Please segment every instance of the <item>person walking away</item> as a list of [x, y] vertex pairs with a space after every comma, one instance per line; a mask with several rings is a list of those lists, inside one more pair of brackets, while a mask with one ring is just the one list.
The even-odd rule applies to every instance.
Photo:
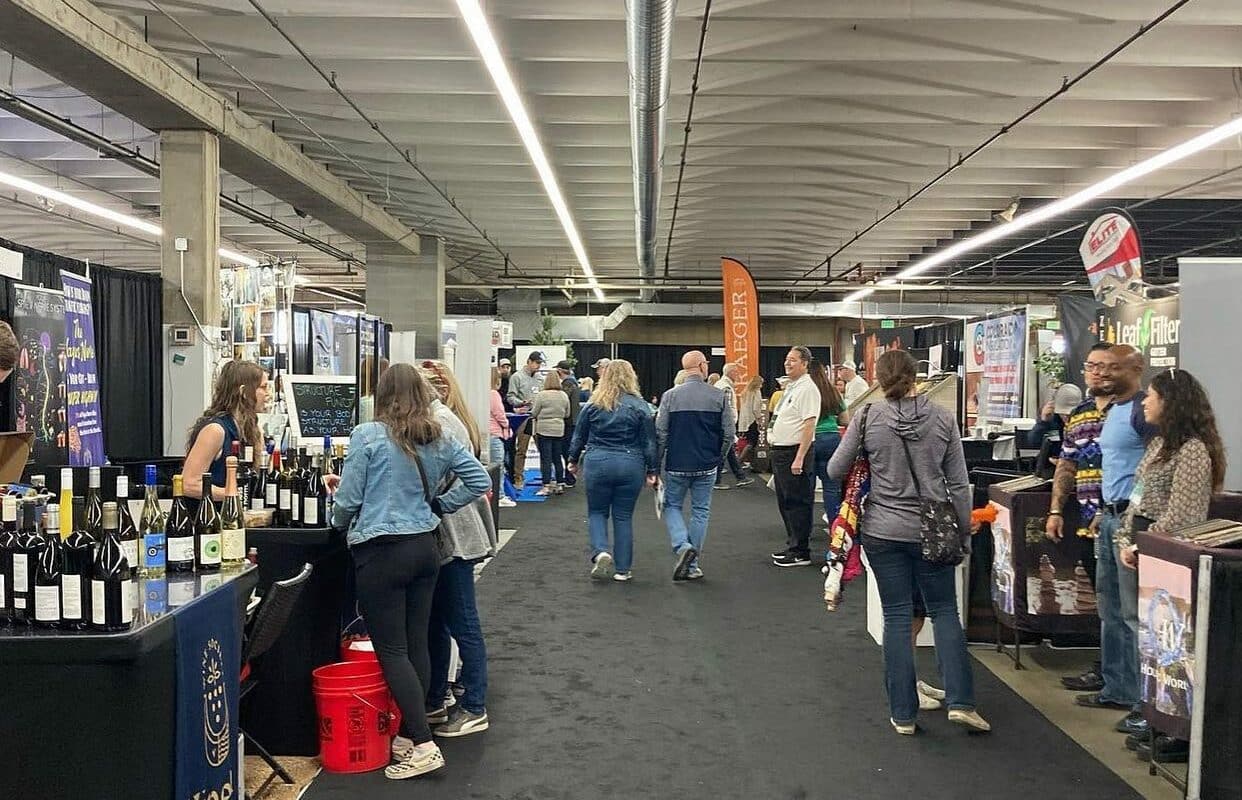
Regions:
[[1129, 345], [1116, 345], [1099, 354], [1102, 361], [1101, 389], [1113, 398], [1106, 410], [1099, 438], [1102, 468], [1100, 512], [1091, 520], [1096, 532], [1097, 603], [1102, 626], [1101, 657], [1104, 685], [1100, 692], [1076, 695], [1075, 704], [1091, 708], [1121, 709], [1130, 713], [1114, 727], [1121, 732], [1141, 732], [1143, 728], [1140, 711], [1137, 641], [1134, 632], [1137, 628], [1137, 605], [1128, 602], [1132, 580], [1119, 561], [1117, 538], [1134, 489], [1136, 469], [1157, 429], [1145, 421], [1142, 406], [1145, 395], [1138, 389], [1144, 368], [1142, 355]]
[[744, 468], [749, 468], [751, 456], [759, 441], [759, 422], [766, 407], [762, 396], [763, 376], [756, 375], [751, 377], [739, 396], [738, 421], [738, 429], [745, 442], [738, 459]]
[[[1226, 470], [1226, 457], [1212, 407], [1203, 386], [1187, 371], [1174, 368], [1153, 377], [1142, 403], [1145, 421], [1157, 429], [1135, 472], [1134, 485], [1115, 540], [1120, 562], [1121, 607], [1134, 640], [1138, 642], [1137, 617], [1138, 589], [1138, 547], [1134, 538], [1139, 531], [1171, 537], [1176, 531], [1207, 521], [1212, 492], [1221, 490]], [[1187, 762], [1189, 754], [1189, 742], [1162, 735], [1151, 743], [1149, 726], [1131, 723], [1132, 732], [1126, 746], [1138, 750], [1142, 760], [1151, 761], [1153, 748], [1159, 762]], [[1139, 655], [1137, 648], [1132, 656], [1137, 663]]]
[[539, 452], [542, 486], [536, 495], [545, 496], [562, 493], [565, 479], [565, 471], [562, 450], [566, 419], [570, 416], [570, 400], [562, 389], [560, 375], [554, 370], [548, 372], [542, 389], [534, 398], [530, 411]]
[[907, 351], [894, 350], [882, 353], [875, 366], [885, 399], [858, 409], [827, 469], [836, 480], [844, 477], [861, 449], [870, 457], [871, 487], [861, 525], [863, 546], [880, 594], [884, 619], [883, 643], [885, 678], [890, 707], [890, 723], [899, 734], [913, 735], [920, 703], [912, 644], [913, 594], [917, 585], [934, 626], [936, 653], [950, 721], [974, 731], [990, 731], [990, 726], [976, 710], [972, 667], [958, 613], [954, 565], [931, 564], [922, 557], [919, 486], [926, 487], [931, 499], [938, 499], [945, 490], [956, 514], [964, 550], [969, 551], [971, 494], [960, 436], [953, 414], [916, 393], [916, 363]]
[[[490, 726], [485, 704], [487, 685], [487, 654], [474, 591], [474, 565], [495, 553], [496, 537], [490, 506], [486, 503], [473, 502], [456, 511], [442, 515], [441, 530], [445, 546], [441, 551], [442, 562], [436, 581], [428, 629], [430, 672], [426, 703], [428, 721], [435, 736], [452, 738], [485, 731]], [[423, 375], [440, 396], [432, 404], [433, 417], [445, 436], [462, 445], [477, 457], [481, 438], [453, 373], [443, 361], [425, 361]], [[465, 692], [456, 707], [448, 689], [452, 641], [457, 642], [461, 665], [461, 679]], [[450, 487], [459, 480], [450, 475]]]
[[737, 432], [736, 428], [738, 405], [735, 381], [739, 379], [742, 373], [739, 365], [735, 363], [726, 363], [722, 368], [722, 375], [713, 385], [725, 394], [726, 400], [734, 412], [734, 430], [726, 430], [726, 435], [730, 442], [726, 452], [718, 468], [714, 488], [723, 490], [730, 488], [724, 481], [723, 474], [726, 464], [734, 476], [735, 486], [742, 487], [752, 484], [754, 480], [746, 476], [741, 467], [736, 452], [733, 447]]
[[[444, 435], [431, 410], [436, 393], [411, 364], [394, 364], [380, 377], [376, 391], [376, 420], [354, 428], [333, 508], [333, 527], [346, 530], [354, 565], [357, 598], [387, 683], [402, 714], [402, 731], [392, 744], [396, 762], [385, 769], [387, 778], [404, 780], [445, 766], [427, 723], [425, 705], [430, 666], [427, 638], [440, 557], [434, 533], [444, 517], [485, 494], [491, 484], [486, 472], [466, 447]], [[451, 472], [458, 480], [444, 492], [435, 493]]]
[[851, 406], [871, 388], [868, 381], [862, 376], [858, 374], [854, 366], [850, 364], [842, 364], [839, 369], [840, 377], [845, 380], [846, 384], [844, 392], [844, 398], [847, 406]]
[[828, 475], [827, 465], [841, 442], [839, 416], [845, 412], [846, 404], [833, 385], [826, 367], [816, 359], [811, 365], [808, 374], [819, 391], [821, 400], [813, 439], [814, 474], [821, 483], [825, 522], [829, 525], [837, 518], [842, 498], [842, 483]]
[[[699, 563], [707, 533], [713, 488], [725, 451], [732, 451], [732, 431], [736, 426], [732, 402], [727, 391], [710, 385], [703, 380], [708, 368], [708, 358], [700, 351], [689, 351], [682, 359], [684, 382], [664, 393], [657, 417], [658, 463], [662, 465], [664, 492], [663, 514], [675, 559], [673, 581], [697, 580], [704, 576]], [[691, 502], [691, 518], [688, 528], [684, 515], [684, 506], [687, 495]]]
[[[607, 579], [611, 574], [615, 581], [632, 580], [633, 511], [644, 483], [655, 486], [657, 471], [657, 445], [654, 419], [641, 395], [636, 374], [629, 361], [618, 359], [609, 362], [588, 405], [583, 407], [574, 434], [568, 458], [570, 471], [576, 474], [581, 470], [585, 476], [593, 579]], [[609, 545], [608, 520], [611, 515], [613, 528], [612, 546]]]
[[[561, 444], [561, 465], [565, 465], [565, 455], [568, 451], [572, 440], [573, 430], [579, 414], [582, 401], [580, 385], [573, 372], [574, 368], [573, 361], [563, 360], [556, 365], [556, 369], [561, 381], [561, 387], [569, 399], [570, 410]], [[576, 478], [571, 474], [564, 474], [564, 486], [572, 488], [576, 483]]]
[[814, 432], [821, 407], [820, 391], [808, 375], [812, 354], [806, 346], [796, 346], [789, 351], [784, 362], [788, 382], [775, 412], [776, 420], [769, 435], [772, 468], [778, 505], [786, 530], [786, 550], [772, 553], [773, 563], [780, 568], [811, 565], [809, 543], [813, 521], [814, 489], [815, 485], [813, 444]]
[[[1046, 523], [1045, 535], [1053, 541], [1060, 541], [1063, 535], [1063, 512], [1068, 498], [1075, 497], [1079, 508], [1080, 526], [1075, 535], [1084, 538], [1095, 538], [1091, 523], [1100, 510], [1102, 455], [1099, 445], [1099, 435], [1102, 428], [1105, 412], [1112, 400], [1111, 395], [1102, 389], [1102, 379], [1106, 353], [1113, 345], [1100, 341], [1091, 348], [1083, 365], [1084, 382], [1089, 397], [1072, 410], [1063, 430], [1060, 454], [1054, 472], [1049, 514]], [[1061, 677], [1061, 683], [1067, 689], [1082, 692], [1098, 692], [1104, 688], [1101, 663], [1097, 662], [1081, 675]], [[1099, 594], [1100, 589], [1094, 554], [1085, 565]], [[1105, 638], [1102, 630], [1101, 641]]]
[[[529, 355], [523, 368], [511, 376], [507, 395], [514, 413], [529, 414], [531, 404], [535, 396], [542, 388], [543, 380], [538, 374], [547, 360], [540, 351], [533, 351]], [[523, 488], [525, 479], [525, 462], [533, 431], [532, 420], [528, 418], [517, 429], [515, 437], [512, 482], [519, 491]]]

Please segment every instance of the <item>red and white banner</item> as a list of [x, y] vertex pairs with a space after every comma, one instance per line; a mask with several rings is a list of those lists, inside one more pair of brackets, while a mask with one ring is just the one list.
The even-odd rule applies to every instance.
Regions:
[[754, 281], [747, 267], [740, 261], [730, 258], [722, 258], [722, 281], [726, 361], [740, 365], [742, 376], [736, 381], [739, 387], [759, 370], [759, 320], [758, 297]]
[[1124, 210], [1107, 211], [1092, 222], [1088, 227], [1079, 249], [1092, 288], [1098, 301], [1106, 302], [1117, 289], [1125, 289], [1142, 284], [1142, 253], [1140, 240], [1133, 220]]

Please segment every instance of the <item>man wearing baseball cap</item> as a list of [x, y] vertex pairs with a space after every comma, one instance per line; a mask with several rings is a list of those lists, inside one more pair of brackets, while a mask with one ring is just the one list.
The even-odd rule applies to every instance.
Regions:
[[[541, 351], [532, 351], [528, 356], [524, 367], [512, 375], [507, 396], [515, 413], [527, 414], [534, 397], [542, 388], [542, 381], [538, 376], [546, 359]], [[524, 475], [526, 456], [531, 437], [530, 421], [529, 417], [519, 428], [515, 437], [514, 468], [513, 484], [519, 490], [524, 486]]]
[[603, 372], [607, 367], [611, 360], [610, 358], [605, 357], [599, 359], [592, 364], [592, 369], [596, 370], [597, 374], [602, 377]]

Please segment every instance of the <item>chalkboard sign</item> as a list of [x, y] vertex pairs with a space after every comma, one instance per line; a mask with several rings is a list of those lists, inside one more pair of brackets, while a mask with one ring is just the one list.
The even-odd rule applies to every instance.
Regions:
[[317, 442], [325, 436], [330, 436], [334, 439], [347, 439], [354, 428], [357, 402], [357, 389], [354, 376], [320, 376], [286, 375], [285, 380], [289, 387], [288, 399], [295, 436]]

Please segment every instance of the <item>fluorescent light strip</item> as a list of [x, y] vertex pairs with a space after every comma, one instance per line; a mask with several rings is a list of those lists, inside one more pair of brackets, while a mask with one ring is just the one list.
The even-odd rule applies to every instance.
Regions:
[[977, 235], [949, 246], [915, 263], [897, 274], [898, 279], [911, 278], [952, 260], [961, 255], [1068, 212], [1140, 178], [1242, 133], [1242, 117], [1237, 117], [1215, 128], [1130, 167], [1073, 194], [1016, 217], [1010, 222], [988, 229]]
[[858, 290], [846, 296], [843, 300], [844, 303], [851, 303], [861, 301], [875, 292], [875, 287], [867, 287]]
[[[156, 237], [162, 237], [162, 228], [154, 223], [104, 207], [58, 190], [43, 186], [20, 177], [0, 172], [0, 185], [6, 185], [19, 190], [45, 198], [54, 202], [141, 232]], [[223, 259], [248, 266], [258, 266], [261, 262], [250, 257], [221, 247], [217, 253]]]
[[456, 4], [464, 21], [541, 180], [549, 199], [591, 288], [598, 300], [604, 301], [604, 295], [598, 284], [582, 241], [536, 132], [508, 70], [501, 52], [478, 0], [456, 0]]

